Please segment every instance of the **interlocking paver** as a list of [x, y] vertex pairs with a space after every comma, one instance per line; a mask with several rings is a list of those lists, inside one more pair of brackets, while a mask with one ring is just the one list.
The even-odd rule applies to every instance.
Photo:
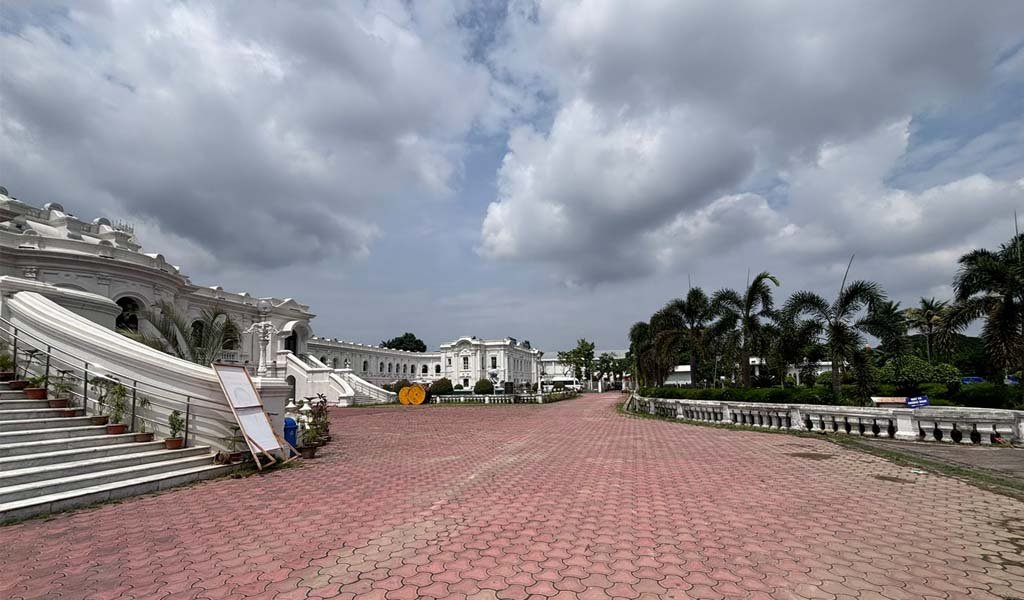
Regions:
[[[117, 504], [0, 528], [0, 598], [155, 598], [387, 598], [717, 598], [1024, 598], [1024, 504], [944, 477], [921, 473], [814, 439], [722, 430], [625, 417], [614, 412], [615, 393], [544, 406], [376, 408], [336, 410], [332, 414], [334, 441], [314, 460], [293, 468], [238, 480], [224, 479]], [[822, 461], [793, 456], [802, 453], [827, 455]], [[911, 482], [899, 484], [875, 478], [880, 474]]]

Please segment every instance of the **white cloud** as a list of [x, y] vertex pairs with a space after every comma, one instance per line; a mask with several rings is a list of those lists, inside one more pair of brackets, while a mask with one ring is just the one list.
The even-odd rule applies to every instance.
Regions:
[[[722, 250], [719, 237], [729, 230], [746, 245], [760, 241], [840, 255], [852, 242], [910, 252], [941, 246], [949, 234], [943, 225], [970, 200], [982, 208], [962, 222], [963, 230], [976, 230], [1002, 204], [995, 199], [1011, 184], [964, 172], [961, 181], [919, 195], [885, 187], [884, 178], [906, 149], [906, 120], [915, 113], [966, 93], [989, 80], [998, 58], [1023, 37], [1024, 5], [1012, 2], [990, 3], [984, 8], [954, 4], [869, 2], [827, 5], [815, 2], [744, 3], [652, 1], [627, 3], [587, 0], [575, 3], [514, 2], [501, 44], [491, 56], [500, 74], [539, 95], [553, 96], [554, 116], [550, 130], [513, 134], [499, 177], [500, 187], [481, 228], [482, 253], [495, 259], [545, 262], [567, 277], [593, 283], [644, 275], [680, 252], [668, 250], [677, 236], [698, 248]], [[790, 184], [772, 204], [742, 194], [746, 185], [775, 179]], [[836, 230], [857, 230], [850, 237]]]
[[117, 3], [62, 6], [53, 11], [14, 8], [5, 14], [0, 50], [3, 57], [0, 172], [6, 186], [28, 201], [40, 203], [54, 199], [79, 212], [107, 213], [155, 222], [163, 230], [190, 240], [224, 261], [274, 267], [303, 261], [364, 255], [377, 232], [377, 221], [397, 195], [446, 196], [457, 186], [466, 135], [489, 104], [490, 76], [484, 67], [467, 59], [466, 40], [451, 9], [425, 14], [398, 2], [329, 6], [237, 3]]

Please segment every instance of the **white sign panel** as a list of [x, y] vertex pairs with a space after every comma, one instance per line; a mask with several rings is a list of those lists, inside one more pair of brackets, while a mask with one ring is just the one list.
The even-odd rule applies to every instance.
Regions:
[[262, 453], [273, 458], [269, 453], [274, 450], [283, 450], [282, 442], [273, 430], [255, 386], [244, 367], [223, 365], [212, 365], [238, 423], [241, 432], [254, 455]]

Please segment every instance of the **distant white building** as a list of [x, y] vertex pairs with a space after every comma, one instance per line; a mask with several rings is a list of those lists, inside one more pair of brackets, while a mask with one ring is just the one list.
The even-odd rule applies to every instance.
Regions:
[[465, 335], [454, 341], [440, 345], [439, 350], [434, 352], [414, 352], [395, 350], [333, 339], [313, 338], [308, 345], [310, 353], [331, 368], [350, 368], [358, 376], [379, 385], [405, 379], [415, 382], [429, 383], [444, 377], [466, 388], [472, 387], [480, 378], [490, 380], [498, 387], [509, 381], [520, 387], [537, 381], [539, 360], [542, 352], [530, 347], [528, 342], [519, 342], [514, 338], [485, 340]]

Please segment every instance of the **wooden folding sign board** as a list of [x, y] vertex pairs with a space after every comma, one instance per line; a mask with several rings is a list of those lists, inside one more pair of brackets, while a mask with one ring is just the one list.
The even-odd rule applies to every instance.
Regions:
[[[260, 470], [265, 466], [273, 465], [280, 460], [282, 464], [292, 461], [297, 454], [294, 448], [274, 432], [255, 386], [245, 367], [233, 365], [212, 364], [213, 367], [243, 436]], [[269, 463], [263, 464], [261, 455], [269, 459]], [[274, 456], [276, 451], [280, 456]]]

